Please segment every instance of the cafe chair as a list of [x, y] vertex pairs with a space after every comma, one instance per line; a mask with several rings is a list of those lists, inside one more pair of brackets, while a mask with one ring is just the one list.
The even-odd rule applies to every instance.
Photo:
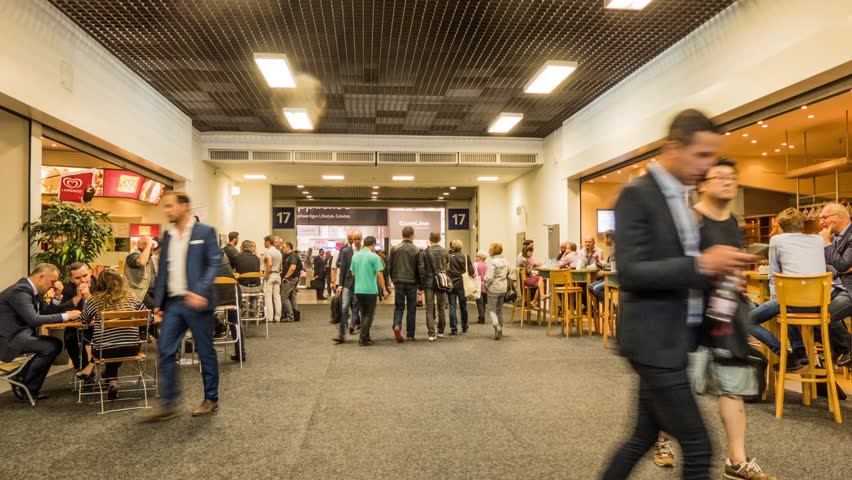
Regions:
[[[150, 408], [148, 392], [157, 390], [157, 380], [146, 373], [148, 342], [142, 339], [140, 334], [136, 340], [129, 341], [101, 342], [97, 349], [92, 344], [92, 361], [95, 365], [97, 392], [84, 393], [82, 388], [78, 392], [78, 404], [82, 399], [83, 395], [98, 395], [101, 409], [100, 414]], [[142, 392], [143, 405], [123, 408], [106, 409], [106, 382], [101, 375], [100, 367], [112, 363], [125, 363], [124, 368], [131, 367], [135, 369], [134, 373], [130, 375], [121, 375], [117, 377], [120, 385], [127, 384], [135, 384], [134, 388], [121, 388], [123, 394], [129, 392]], [[112, 329], [133, 327], [138, 331], [141, 326], [147, 331], [153, 320], [152, 312], [148, 310], [137, 310], [133, 311], [104, 311], [96, 321], [101, 322], [104, 333]], [[139, 346], [139, 354], [115, 358], [104, 358], [104, 351], [108, 349]], [[123, 397], [117, 401], [132, 400], [138, 400], [139, 398]], [[154, 371], [157, 369], [155, 353], [155, 360]]]
[[561, 305], [562, 312], [560, 322], [563, 336], [570, 335], [570, 325], [574, 323], [580, 336], [582, 336], [582, 297], [583, 291], [581, 287], [576, 286], [571, 282], [569, 270], [554, 270], [550, 272], [551, 290], [550, 313], [549, 311], [547, 334], [549, 337], [551, 330], [551, 324], [554, 316], [557, 316], [554, 311]]
[[[214, 348], [221, 345], [224, 349], [224, 354], [227, 359], [228, 346], [233, 345], [235, 353], [240, 359], [240, 370], [243, 366], [242, 357], [239, 347], [239, 342], [244, 341], [242, 330], [241, 314], [240, 309], [237, 304], [230, 305], [222, 305], [215, 307], [214, 315], [223, 315], [224, 319], [223, 322], [226, 328], [222, 335], [213, 338]], [[214, 280], [214, 285], [225, 286], [231, 286], [234, 290], [234, 296], [240, 304], [240, 292], [237, 279], [229, 277], [216, 277]], [[236, 322], [232, 323], [228, 314], [231, 310], [236, 312]], [[234, 334], [233, 336], [231, 326], [234, 326]]]
[[514, 304], [512, 312], [511, 325], [514, 325], [515, 311], [520, 309], [520, 327], [523, 328], [525, 321], [531, 314], [534, 310], [536, 313], [536, 321], [540, 327], [542, 324], [542, 308], [531, 308], [528, 306], [529, 300], [535, 296], [535, 291], [537, 287], [530, 287], [526, 285], [526, 277], [525, 268], [517, 268], [518, 273], [516, 286], [520, 286], [520, 295], [517, 297], [520, 302], [520, 307]]
[[[828, 272], [824, 274], [805, 276], [775, 275], [776, 294], [780, 307], [779, 322], [781, 334], [781, 348], [780, 363], [776, 383], [776, 417], [782, 419], [786, 381], [801, 381], [803, 404], [809, 406], [812, 399], [816, 398], [816, 383], [825, 383], [827, 388], [829, 411], [833, 413], [836, 423], [842, 423], [835, 373], [834, 362], [829, 341], [829, 331], [830, 315], [828, 307], [830, 300], [832, 285], [832, 274]], [[788, 326], [800, 327], [808, 359], [810, 364], [794, 374], [787, 374], [786, 367], [789, 345]], [[814, 335], [814, 327], [821, 327], [821, 341], [824, 352], [824, 364], [818, 368], [818, 357]], [[804, 309], [809, 313], [800, 313]]]
[[[240, 319], [242, 324], [250, 323], [254, 323], [259, 326], [260, 322], [265, 324], [265, 336], [269, 339], [269, 327], [265, 312], [264, 277], [261, 273], [254, 272], [239, 275], [239, 280], [241, 287], [241, 306]], [[255, 278], [259, 286], [255, 287], [246, 287], [244, 283], [254, 283], [250, 281]], [[244, 334], [241, 330], [240, 335]]]
[[36, 403], [29, 390], [24, 384], [15, 379], [16, 376], [20, 374], [35, 355], [34, 353], [28, 353], [19, 356], [9, 362], [0, 362], [0, 379], [9, 383], [14, 387], [18, 388], [25, 393], [31, 405], [35, 407]]

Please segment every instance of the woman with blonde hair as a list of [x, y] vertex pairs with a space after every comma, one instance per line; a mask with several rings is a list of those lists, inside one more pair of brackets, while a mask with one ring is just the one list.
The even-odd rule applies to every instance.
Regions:
[[491, 319], [494, 330], [494, 339], [498, 340], [502, 337], [503, 317], [503, 304], [508, 288], [508, 277], [509, 269], [508, 264], [502, 254], [504, 249], [500, 243], [491, 243], [489, 250], [489, 258], [486, 263], [486, 272], [484, 276], [485, 288], [483, 295], [487, 294], [486, 309]]
[[[140, 333], [138, 327], [128, 327], [104, 329], [101, 314], [107, 311], [118, 311], [145, 310], [146, 308], [129, 290], [123, 277], [113, 270], [104, 270], [98, 278], [98, 282], [92, 294], [91, 300], [87, 301], [81, 316], [81, 321], [85, 324], [93, 325], [92, 346], [93, 356], [101, 359], [131, 357], [138, 354], [140, 347]], [[118, 396], [118, 371], [121, 363], [106, 363], [102, 379], [109, 382], [108, 396], [109, 400], [116, 400]]]

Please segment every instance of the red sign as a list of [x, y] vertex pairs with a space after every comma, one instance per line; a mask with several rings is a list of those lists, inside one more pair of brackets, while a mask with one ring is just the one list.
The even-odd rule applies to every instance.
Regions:
[[130, 238], [136, 238], [145, 235], [152, 237], [160, 237], [160, 224], [130, 224]]
[[95, 191], [93, 186], [95, 173], [94, 169], [72, 173], [64, 174], [60, 176], [60, 182], [58, 198], [60, 202], [79, 203], [90, 202], [95, 195]]
[[125, 170], [106, 169], [104, 172], [104, 185], [103, 196], [108, 197], [114, 197], [138, 199], [143, 184], [145, 179], [141, 175]]

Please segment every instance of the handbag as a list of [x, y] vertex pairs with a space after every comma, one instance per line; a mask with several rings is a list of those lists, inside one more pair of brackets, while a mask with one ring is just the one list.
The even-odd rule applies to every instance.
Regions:
[[[438, 291], [445, 292], [450, 292], [453, 288], [453, 284], [451, 279], [448, 274], [444, 270], [439, 272], [435, 272], [433, 276], [435, 287]], [[424, 250], [423, 253], [426, 257], [432, 271], [435, 271], [433, 260], [428, 250]]]
[[702, 325], [702, 344], [708, 347], [715, 358], [735, 360], [748, 362], [749, 346], [748, 339], [751, 329], [751, 322], [749, 317], [750, 307], [742, 293], [735, 296], [737, 304], [736, 309], [729, 322], [705, 315]]
[[481, 296], [480, 287], [480, 282], [476, 280], [469, 274], [467, 269], [469, 262], [468, 256], [465, 255], [464, 269], [462, 274], [462, 278], [465, 297], [467, 298], [476, 300]]
[[513, 279], [507, 276], [507, 291], [504, 298], [504, 302], [510, 303], [514, 303], [517, 299], [517, 292], [516, 292]]

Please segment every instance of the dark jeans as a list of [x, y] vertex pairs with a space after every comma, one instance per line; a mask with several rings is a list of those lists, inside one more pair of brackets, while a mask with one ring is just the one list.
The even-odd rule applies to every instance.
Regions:
[[35, 337], [28, 332], [23, 332], [13, 339], [18, 354], [29, 353], [35, 353], [35, 356], [19, 374], [23, 378], [22, 382], [34, 396], [38, 394], [54, 361], [62, 350], [62, 341], [54, 337], [46, 336]]
[[481, 291], [480, 298], [476, 300], [477, 309], [478, 317], [478, 321], [484, 321], [485, 319], [487, 300], [487, 294], [484, 288]]
[[685, 370], [666, 369], [630, 363], [640, 377], [637, 422], [631, 438], [618, 449], [602, 480], [623, 480], [628, 478], [635, 465], [655, 443], [661, 431], [665, 431], [677, 439], [683, 451], [683, 478], [693, 480], [709, 480], [713, 455], [712, 446], [690, 386]]
[[340, 337], [345, 337], [348, 328], [351, 306], [352, 326], [359, 325], [361, 316], [358, 301], [353, 288], [343, 288], [341, 294], [341, 320], [339, 324], [339, 333]]
[[[455, 289], [448, 292], [449, 304], [449, 315], [451, 331], [456, 332], [458, 331], [458, 321], [456, 309], [458, 303], [458, 308], [461, 312], [461, 322], [462, 330], [466, 331], [468, 328], [468, 319], [467, 300], [463, 289]], [[440, 327], [438, 331], [442, 330]]]
[[[101, 354], [102, 359], [118, 358], [136, 356], [139, 352], [140, 346], [128, 346], [105, 349], [101, 352], [97, 350], [94, 352]], [[118, 377], [118, 372], [121, 365], [119, 361], [114, 363], [106, 363], [104, 369], [103, 379], [109, 381]]]
[[599, 302], [603, 302], [605, 297], [604, 292], [605, 284], [604, 280], [598, 280], [590, 283], [589, 289], [592, 295], [597, 298]]
[[179, 394], [177, 382], [177, 366], [175, 358], [188, 328], [193, 334], [193, 343], [201, 363], [205, 399], [218, 402], [218, 390], [219, 376], [217, 355], [213, 345], [213, 332], [215, 321], [212, 311], [198, 311], [191, 308], [181, 299], [169, 299], [166, 304], [158, 346], [158, 354], [160, 374], [160, 386], [161, 404], [172, 406], [176, 404]]
[[[835, 290], [832, 294], [829, 310], [831, 321], [829, 325], [829, 340], [831, 345], [832, 353], [836, 356], [850, 351], [852, 347], [852, 340], [844, 322], [845, 318], [852, 315], [852, 299], [847, 292]], [[753, 325], [752, 335], [771, 349], [774, 353], [779, 354], [780, 350], [780, 341], [770, 332], [764, 328], [761, 324], [775, 317], [780, 314], [780, 306], [776, 300], [770, 300], [754, 309], [750, 314]], [[787, 330], [792, 350], [800, 349], [804, 347], [799, 327], [791, 326]], [[815, 331], [816, 339], [821, 339], [821, 329], [816, 326]], [[813, 310], [803, 309], [807, 311]]]
[[417, 284], [411, 283], [395, 283], [395, 305], [393, 321], [393, 326], [401, 328], [403, 313], [406, 312], [406, 329], [407, 337], [411, 338], [415, 338], [416, 320], [416, 313], [417, 293], [418, 289]]
[[[90, 328], [81, 332], [76, 328], [66, 328], [64, 331], [64, 342], [65, 348], [71, 360], [75, 370], [79, 371], [87, 367], [89, 363], [89, 357], [86, 350], [81, 343], [82, 338], [92, 339], [92, 329]], [[77, 336], [81, 334], [82, 332], [82, 336]]]
[[361, 326], [360, 337], [362, 340], [366, 340], [370, 339], [370, 329], [372, 324], [378, 297], [378, 294], [356, 294], [361, 316]]

